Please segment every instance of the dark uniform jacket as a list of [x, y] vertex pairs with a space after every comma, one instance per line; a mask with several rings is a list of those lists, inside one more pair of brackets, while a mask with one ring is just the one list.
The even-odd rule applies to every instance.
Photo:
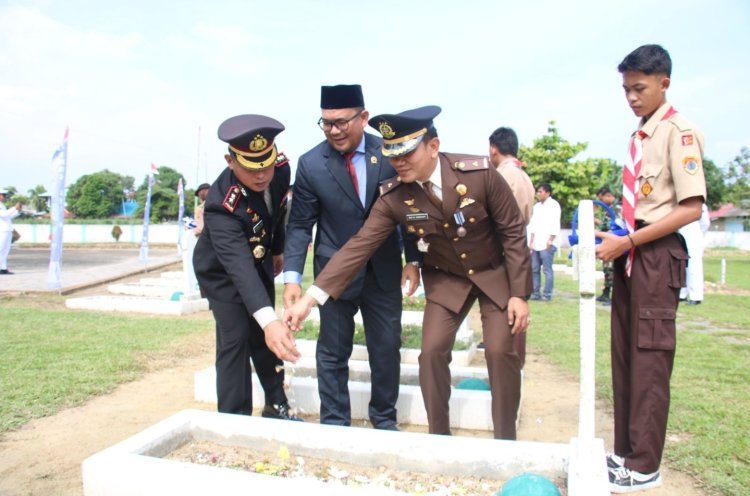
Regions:
[[381, 194], [363, 227], [331, 261], [325, 271], [315, 280], [315, 284], [334, 298], [338, 297], [361, 265], [388, 235], [398, 222], [420, 239], [418, 245], [424, 256], [422, 276], [427, 298], [457, 313], [466, 300], [474, 284], [501, 308], [505, 308], [511, 296], [527, 298], [531, 291], [531, 269], [523, 219], [508, 183], [489, 165], [486, 157], [440, 153], [440, 162], [442, 185], [442, 212], [430, 202], [421, 186], [416, 183], [400, 183], [395, 177], [381, 185]]
[[254, 192], [240, 183], [229, 168], [225, 169], [211, 186], [205, 203], [204, 228], [194, 251], [193, 264], [202, 294], [208, 298], [224, 302], [243, 303], [251, 315], [262, 307], [274, 306], [274, 272], [272, 256], [282, 254], [284, 245], [284, 221], [290, 178], [290, 169], [287, 160], [281, 155], [277, 162], [273, 179], [269, 187], [273, 212], [269, 214], [263, 194]]
[[[294, 192], [287, 233], [284, 270], [302, 273], [309, 244], [313, 225], [317, 222], [317, 227], [314, 244], [314, 276], [320, 273], [334, 254], [361, 228], [378, 196], [378, 184], [396, 174], [389, 161], [381, 156], [382, 138], [365, 133], [365, 158], [367, 166], [367, 186], [365, 206], [361, 204], [346, 167], [344, 157], [325, 141], [303, 155], [299, 160], [294, 185]], [[401, 263], [401, 252], [398, 235], [392, 227], [380, 244], [363, 262], [368, 260], [379, 285], [385, 291], [400, 291]], [[361, 293], [365, 279], [365, 270], [358, 270], [341, 299], [352, 299]], [[412, 253], [406, 259], [416, 260], [419, 255]]]

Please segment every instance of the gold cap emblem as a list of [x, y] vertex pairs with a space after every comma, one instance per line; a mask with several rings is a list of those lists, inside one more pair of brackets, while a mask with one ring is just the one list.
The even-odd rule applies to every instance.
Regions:
[[467, 189], [466, 185], [462, 184], [458, 184], [455, 188], [456, 192], [460, 195], [462, 196], [466, 194], [467, 193]]
[[259, 134], [250, 141], [248, 149], [253, 152], [258, 152], [264, 150], [268, 147], [268, 142], [266, 138]]
[[387, 122], [383, 121], [379, 124], [379, 131], [384, 138], [389, 139], [395, 136], [395, 133], [391, 127]]

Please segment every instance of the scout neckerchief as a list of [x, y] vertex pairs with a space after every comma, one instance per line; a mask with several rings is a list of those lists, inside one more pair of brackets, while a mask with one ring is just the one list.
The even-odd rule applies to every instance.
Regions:
[[[622, 210], [628, 233], [633, 233], [635, 230], [635, 213], [637, 205], [637, 201], [640, 185], [638, 179], [642, 163], [643, 144], [642, 140], [649, 135], [639, 129], [631, 138], [629, 145], [629, 152], [623, 168], [623, 193]], [[635, 247], [634, 245], [630, 248], [625, 268], [626, 276], [630, 278], [634, 257]], [[659, 122], [667, 120], [677, 112], [671, 105], [669, 109]]]

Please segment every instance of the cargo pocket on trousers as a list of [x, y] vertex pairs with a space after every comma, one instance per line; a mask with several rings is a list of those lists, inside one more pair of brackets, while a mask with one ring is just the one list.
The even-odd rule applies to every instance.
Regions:
[[638, 347], [643, 349], [664, 350], [674, 350], [676, 345], [676, 310], [672, 308], [641, 308], [639, 313], [638, 334]]
[[689, 256], [685, 251], [677, 249], [669, 249], [670, 261], [669, 260], [670, 269], [670, 274], [669, 287], [674, 288], [681, 288], [686, 286], [686, 270]]

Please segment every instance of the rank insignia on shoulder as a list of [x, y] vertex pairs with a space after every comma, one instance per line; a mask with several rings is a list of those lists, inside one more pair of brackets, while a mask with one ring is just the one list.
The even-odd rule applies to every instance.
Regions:
[[396, 181], [388, 180], [380, 184], [379, 190], [380, 192], [381, 197], [382, 196], [388, 193], [393, 190], [402, 183], [399, 181]]
[[226, 210], [233, 214], [237, 207], [237, 203], [239, 199], [240, 189], [237, 185], [233, 185], [228, 191], [222, 204]]
[[276, 159], [274, 163], [274, 167], [280, 167], [289, 162], [289, 160], [285, 155], [284, 153], [280, 152], [279, 152]]
[[699, 167], [699, 158], [692, 156], [688, 156], [683, 159], [683, 168], [688, 174], [694, 175], [698, 171]]
[[694, 141], [693, 135], [691, 134], [684, 134], [686, 135], [682, 135], [681, 140], [682, 145], [684, 146], [688, 146], [693, 145]]

